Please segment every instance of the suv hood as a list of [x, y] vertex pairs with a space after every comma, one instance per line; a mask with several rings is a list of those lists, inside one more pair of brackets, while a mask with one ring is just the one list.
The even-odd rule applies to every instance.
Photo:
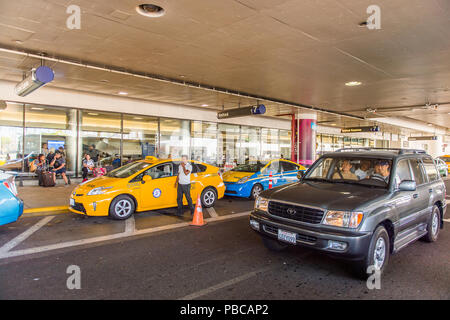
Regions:
[[271, 200], [287, 201], [301, 205], [306, 205], [313, 206], [325, 209], [335, 210], [350, 211], [355, 209], [362, 205], [379, 197], [388, 194], [388, 190], [384, 189], [367, 187], [363, 186], [338, 183], [308, 182], [295, 183], [265, 191], [260, 195]]

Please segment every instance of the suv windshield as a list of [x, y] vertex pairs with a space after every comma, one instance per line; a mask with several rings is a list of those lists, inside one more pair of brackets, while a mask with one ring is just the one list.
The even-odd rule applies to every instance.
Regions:
[[107, 177], [120, 178], [126, 178], [146, 168], [151, 165], [151, 164], [144, 162], [134, 162], [125, 165], [110, 172], [106, 174]]
[[320, 181], [334, 183], [345, 183], [359, 185], [387, 188], [389, 183], [392, 161], [386, 159], [368, 158], [346, 157], [325, 157], [318, 160], [311, 170], [306, 175], [304, 180]]
[[240, 172], [250, 172], [255, 173], [260, 171], [267, 163], [263, 163], [259, 162], [255, 164], [245, 164], [239, 165], [231, 170], [231, 171]]

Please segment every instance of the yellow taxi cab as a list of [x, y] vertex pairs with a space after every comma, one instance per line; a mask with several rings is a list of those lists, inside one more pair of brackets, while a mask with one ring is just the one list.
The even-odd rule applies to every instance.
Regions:
[[[179, 160], [166, 159], [162, 160], [152, 157], [146, 157], [145, 160], [138, 161], [127, 164], [110, 172], [103, 176], [82, 183], [74, 189], [70, 197], [69, 211], [76, 213], [91, 216], [109, 216], [115, 219], [123, 220], [129, 218], [132, 213], [173, 207], [177, 207], [177, 191], [175, 183], [178, 172]], [[190, 161], [192, 166], [191, 183], [191, 197], [195, 204], [199, 194], [202, 206], [207, 208], [214, 206], [215, 202], [224, 196], [225, 186], [221, 177], [218, 172], [220, 168], [196, 161]], [[184, 196], [182, 201], [187, 204]]]
[[438, 157], [445, 162], [447, 164], [448, 168], [448, 173], [450, 173], [450, 155], [446, 155]]

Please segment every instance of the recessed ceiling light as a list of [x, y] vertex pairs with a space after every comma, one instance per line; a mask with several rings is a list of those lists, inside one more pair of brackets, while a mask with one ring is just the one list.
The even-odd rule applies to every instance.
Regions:
[[89, 112], [88, 114], [93, 116], [97, 116], [100, 114], [96, 113]]
[[118, 92], [119, 95], [128, 95], [128, 93], [126, 92], [120, 91], [122, 92]]
[[351, 81], [344, 84], [347, 86], [357, 86], [361, 85], [361, 82], [357, 81]]
[[332, 123], [331, 126], [336, 126], [336, 124], [334, 123]]
[[30, 109], [40, 111], [45, 110], [45, 108], [37, 107], [33, 107]]
[[165, 14], [165, 10], [161, 7], [157, 5], [151, 4], [142, 4], [136, 7], [136, 11], [140, 14], [144, 16], [154, 18], [163, 16]]
[[141, 120], [144, 118], [139, 117], [135, 117], [133, 119], [137, 120]]
[[206, 104], [202, 104], [202, 107], [208, 107], [210, 105]]

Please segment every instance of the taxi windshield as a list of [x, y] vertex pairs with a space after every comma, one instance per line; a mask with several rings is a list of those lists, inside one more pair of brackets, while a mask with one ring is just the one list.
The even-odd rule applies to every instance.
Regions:
[[439, 157], [439, 158], [445, 162], [450, 162], [450, 156], [443, 156]]
[[343, 183], [375, 187], [387, 188], [389, 184], [392, 161], [388, 159], [366, 158], [350, 158], [344, 157], [340, 158], [330, 157], [326, 157], [319, 160], [307, 174], [303, 180], [317, 181], [335, 183]]
[[127, 178], [136, 173], [137, 173], [151, 165], [151, 164], [144, 162], [134, 162], [125, 165], [114, 170], [106, 174], [107, 177], [120, 178]]
[[250, 172], [255, 173], [260, 171], [266, 164], [267, 163], [263, 163], [259, 162], [258, 163], [252, 164], [245, 164], [239, 165], [231, 170], [231, 171], [240, 172]]

